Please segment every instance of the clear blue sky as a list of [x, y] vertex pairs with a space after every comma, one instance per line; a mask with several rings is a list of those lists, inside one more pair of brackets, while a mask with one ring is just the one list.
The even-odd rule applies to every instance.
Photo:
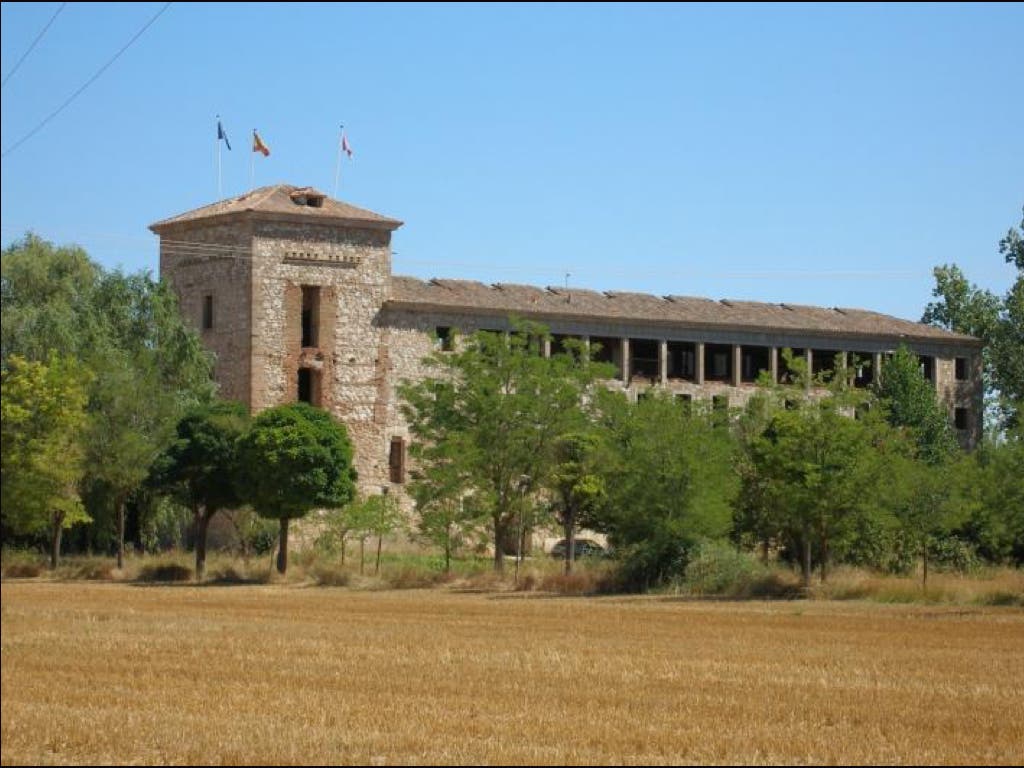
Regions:
[[[356, 157], [344, 165], [339, 198], [406, 221], [394, 238], [396, 273], [551, 285], [569, 282], [584, 287], [870, 308], [917, 320], [930, 295], [932, 266], [955, 261], [979, 284], [1004, 293], [1012, 277], [997, 251], [998, 239], [1020, 220], [1024, 194], [1024, 5], [864, 6], [565, 6], [175, 4], [69, 108], [2, 160], [2, 241], [6, 245], [29, 229], [58, 242], [78, 242], [104, 265], [157, 270], [156, 242], [148, 223], [216, 200], [215, 115], [220, 114], [235, 150], [223, 156], [224, 196], [242, 193], [249, 186], [250, 132], [256, 126], [273, 153], [256, 161], [256, 185], [287, 181], [332, 192], [338, 124], [344, 122]], [[74, 4], [69, 4], [2, 90], [2, 148], [7, 149], [91, 77], [163, 4]], [[2, 4], [2, 74], [6, 76], [58, 7], [58, 3]]]

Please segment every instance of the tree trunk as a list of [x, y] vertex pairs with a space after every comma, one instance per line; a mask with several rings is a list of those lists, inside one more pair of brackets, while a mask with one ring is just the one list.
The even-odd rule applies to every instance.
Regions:
[[287, 548], [288, 542], [288, 528], [289, 518], [280, 518], [279, 549], [277, 559], [277, 571], [283, 575], [286, 573], [288, 558], [288, 552]]
[[923, 576], [922, 587], [923, 591], [927, 591], [928, 567], [928, 563], [929, 559], [928, 554], [928, 546], [926, 542], [922, 545]]
[[494, 572], [500, 574], [504, 572], [504, 559], [501, 547], [504, 528], [501, 524], [499, 517], [493, 517], [494, 539], [494, 561], [493, 568]]
[[204, 514], [197, 518], [195, 529], [195, 552], [196, 556], [195, 575], [195, 581], [200, 582], [204, 579], [205, 573], [207, 541], [207, 537], [208, 527], [213, 515], [216, 511], [204, 510]]
[[376, 554], [375, 575], [378, 575], [380, 570], [380, 566], [382, 543], [382, 535], [378, 535], [377, 550]]
[[820, 579], [822, 583], [825, 583], [827, 579], [828, 547], [828, 535], [822, 534], [821, 539], [822, 551], [821, 551], [820, 574]]
[[346, 536], [342, 534], [340, 541], [340, 545], [341, 565], [344, 566], [346, 561]]
[[575, 535], [574, 515], [567, 511], [564, 524], [564, 532], [567, 543], [565, 565], [564, 569], [566, 576], [572, 572], [575, 558]]
[[811, 543], [810, 536], [805, 532], [802, 542], [802, 548], [803, 550], [801, 562], [802, 578], [802, 587], [809, 590], [812, 570], [811, 565]]
[[364, 556], [365, 544], [365, 537], [360, 537], [360, 575], [364, 575], [364, 566], [365, 560]]
[[451, 544], [452, 540], [451, 525], [446, 528], [446, 534], [444, 543], [445, 565], [445, 574], [449, 575], [451, 571], [451, 552], [452, 548]]
[[50, 564], [51, 570], [55, 570], [58, 566], [59, 562], [62, 532], [65, 515], [63, 511], [53, 510], [51, 514], [51, 551]]
[[118, 570], [122, 570], [124, 566], [125, 544], [125, 507], [126, 501], [124, 496], [119, 496], [117, 500], [117, 527], [118, 531], [117, 552], [117, 566]]

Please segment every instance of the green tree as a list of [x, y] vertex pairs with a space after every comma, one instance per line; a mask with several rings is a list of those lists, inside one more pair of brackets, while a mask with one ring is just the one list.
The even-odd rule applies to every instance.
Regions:
[[545, 328], [524, 322], [512, 335], [476, 332], [458, 352], [439, 351], [425, 360], [436, 375], [400, 387], [404, 412], [414, 438], [410, 454], [424, 468], [439, 462], [455, 462], [457, 474], [465, 478], [478, 503], [489, 511], [494, 537], [494, 569], [503, 571], [502, 546], [514, 529], [525, 496], [542, 486], [551, 467], [551, 454], [556, 439], [584, 419], [582, 404], [598, 378], [609, 375], [610, 367], [592, 363], [579, 344], [574, 353], [559, 354], [546, 358], [539, 354], [538, 342], [547, 336]]
[[374, 575], [379, 575], [381, 558], [383, 537], [391, 534], [402, 529], [405, 521], [401, 510], [398, 504], [387, 491], [383, 488], [384, 492], [378, 497], [374, 497], [376, 501], [376, 514], [370, 518], [370, 532], [377, 537], [377, 545]]
[[601, 474], [598, 460], [600, 448], [600, 437], [594, 430], [587, 432], [574, 432], [559, 437], [554, 445], [552, 471], [547, 484], [553, 497], [552, 508], [556, 518], [561, 525], [568, 545], [565, 560], [565, 572], [570, 574], [575, 558], [575, 535], [578, 526], [592, 522], [595, 514], [607, 498], [605, 479]]
[[984, 375], [986, 387], [986, 402], [997, 400], [1001, 428], [1010, 428], [1017, 423], [1024, 396], [1024, 219], [1019, 229], [1011, 228], [999, 243], [999, 251], [1006, 263], [1016, 266], [1017, 275], [1007, 294], [1001, 298], [970, 283], [961, 270], [956, 265], [944, 265], [934, 269], [936, 284], [931, 293], [937, 300], [927, 305], [921, 321], [958, 332], [974, 335], [984, 341]]
[[633, 405], [615, 391], [601, 395], [602, 422], [607, 432], [600, 463], [608, 498], [593, 525], [608, 534], [621, 559], [626, 581], [634, 588], [647, 588], [683, 571], [690, 549], [698, 540], [723, 538], [729, 531], [731, 500], [738, 488], [732, 466], [734, 443], [730, 429], [722, 426], [706, 408], [696, 407], [690, 413], [671, 398], [653, 395]]
[[922, 374], [918, 357], [903, 345], [891, 357], [883, 362], [880, 382], [875, 385], [875, 392], [885, 408], [888, 422], [895, 427], [909, 431], [913, 435], [917, 448], [917, 453], [922, 459], [931, 463], [940, 463], [952, 455], [957, 449], [957, 444], [944, 409], [937, 400], [934, 387]]
[[467, 537], [486, 520], [486, 516], [469, 493], [467, 479], [460, 475], [458, 463], [451, 457], [445, 457], [443, 446], [439, 446], [430, 465], [420, 467], [407, 489], [415, 502], [417, 514], [416, 533], [418, 538], [440, 547], [444, 555], [446, 574], [451, 572], [451, 561], [454, 554], [465, 544]]
[[2, 438], [0, 479], [3, 529], [22, 534], [46, 533], [50, 542], [51, 568], [56, 568], [59, 561], [62, 531], [72, 525], [90, 520], [80, 500], [78, 488], [83, 472], [83, 450], [82, 441], [89, 373], [72, 359], [51, 355], [48, 363], [30, 362], [16, 355], [9, 358], [1, 373], [3, 398], [1, 402], [0, 431]]
[[804, 586], [809, 586], [812, 567], [812, 550], [817, 547], [822, 582], [826, 580], [830, 551], [835, 541], [845, 536], [875, 495], [886, 451], [884, 428], [869, 414], [861, 419], [853, 419], [843, 413], [844, 405], [840, 398], [831, 397], [818, 402], [804, 401], [789, 409], [779, 409], [772, 416], [765, 430], [753, 439], [748, 447], [749, 477], [745, 482], [757, 484], [762, 513], [770, 522], [771, 529], [778, 532], [799, 557]]
[[316, 508], [337, 508], [346, 504], [354, 497], [356, 474], [352, 461], [352, 449], [345, 428], [328, 413], [302, 402], [266, 409], [255, 418], [249, 431], [240, 441], [241, 482], [243, 495], [262, 516], [279, 520], [279, 547], [276, 569], [282, 574], [286, 573], [288, 558], [288, 524], [291, 519], [299, 518]]
[[0, 253], [0, 349], [4, 366], [14, 354], [32, 361], [45, 362], [52, 351], [82, 360], [95, 343], [99, 333], [92, 304], [97, 283], [102, 270], [78, 246], [58, 247], [30, 233]]
[[[4, 367], [14, 353], [42, 362], [52, 352], [77, 359], [93, 374], [89, 390], [89, 416], [86, 439], [84, 498], [109, 504], [115, 509], [118, 562], [123, 566], [126, 505], [148, 474], [151, 465], [170, 440], [176, 421], [186, 409], [211, 397], [210, 360], [196, 335], [182, 322], [173, 293], [166, 284], [156, 282], [148, 275], [105, 271], [91, 261], [80, 248], [58, 248], [32, 235], [2, 253], [2, 342]], [[100, 519], [99, 509], [90, 508], [94, 518]]]
[[193, 410], [180, 420], [176, 429], [176, 438], [154, 467], [152, 481], [158, 488], [170, 492], [191, 510], [196, 560], [195, 579], [201, 582], [205, 573], [207, 532], [211, 519], [221, 510], [236, 507], [243, 503], [239, 488], [239, 443], [249, 426], [249, 411], [240, 403], [218, 402]]
[[907, 454], [893, 453], [884, 467], [888, 476], [886, 501], [905, 540], [911, 542], [922, 562], [922, 588], [926, 589], [932, 552], [936, 542], [947, 535], [964, 520], [965, 505], [958, 492], [958, 479], [969, 460], [963, 456], [951, 458], [939, 464], [930, 463]]

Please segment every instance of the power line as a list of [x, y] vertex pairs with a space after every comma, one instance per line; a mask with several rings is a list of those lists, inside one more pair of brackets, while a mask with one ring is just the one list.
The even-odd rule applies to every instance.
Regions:
[[103, 74], [168, 8], [173, 2], [167, 2], [162, 7], [126, 44], [77, 90], [69, 97], [55, 110], [45, 118], [24, 136], [3, 152], [0, 158], [6, 157], [40, 130], [67, 107], [83, 92]]
[[39, 42], [60, 13], [61, 13], [67, 4], [67, 2], [63, 2], [57, 9], [53, 15], [36, 37], [29, 47], [6, 76], [0, 84], [1, 89], [14, 74]]

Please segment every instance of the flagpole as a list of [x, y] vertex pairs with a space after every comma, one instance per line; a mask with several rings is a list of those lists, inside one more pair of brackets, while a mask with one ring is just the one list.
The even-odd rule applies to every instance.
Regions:
[[340, 174], [342, 150], [341, 144], [344, 127], [342, 123], [339, 132], [339, 138], [337, 142], [337, 147], [336, 170], [335, 175], [333, 197], [337, 199], [340, 178]]
[[218, 135], [216, 140], [217, 148], [217, 180], [218, 184], [217, 188], [218, 194], [217, 200], [223, 199], [222, 190], [222, 174], [220, 129], [221, 127], [219, 114], [217, 115], [218, 125]]
[[256, 129], [253, 129], [253, 135], [254, 139], [253, 144], [253, 148], [250, 154], [250, 192], [254, 187], [254, 158], [256, 150], [255, 149], [255, 143]]

